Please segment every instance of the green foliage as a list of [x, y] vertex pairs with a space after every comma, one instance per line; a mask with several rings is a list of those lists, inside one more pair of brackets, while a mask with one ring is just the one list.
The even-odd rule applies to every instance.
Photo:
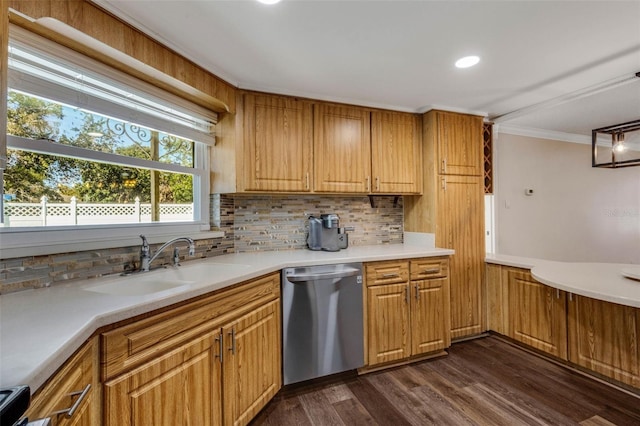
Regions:
[[[5, 175], [5, 194], [16, 194], [16, 202], [38, 202], [43, 195], [54, 201], [67, 200], [74, 195], [81, 202], [106, 203], [132, 203], [137, 196], [141, 202], [150, 202], [151, 186], [151, 171], [69, 158], [58, 157], [25, 151], [9, 150], [8, 165]], [[62, 144], [143, 159], [153, 159], [149, 142], [139, 135], [150, 134], [146, 129], [139, 133], [125, 131], [136, 127], [117, 122], [113, 123], [106, 118], [73, 110], [68, 110], [73, 117], [65, 117], [63, 107], [57, 104], [11, 91], [8, 100], [8, 134], [35, 139], [50, 139]], [[191, 176], [172, 173], [159, 173], [159, 203], [191, 203], [193, 199]], [[193, 166], [192, 142], [164, 134], [153, 135], [159, 138], [159, 156], [155, 160], [168, 161], [186, 166]], [[80, 123], [68, 124], [75, 118], [81, 117]]]

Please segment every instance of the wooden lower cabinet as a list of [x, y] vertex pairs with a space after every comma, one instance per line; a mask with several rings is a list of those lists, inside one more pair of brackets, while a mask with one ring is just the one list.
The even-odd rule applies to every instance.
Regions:
[[411, 355], [417, 355], [437, 351], [450, 346], [449, 317], [449, 292], [448, 277], [435, 279], [412, 281], [410, 284], [413, 292], [411, 306]]
[[593, 299], [581, 296], [573, 295], [568, 303], [569, 360], [574, 363], [610, 378], [640, 389], [640, 360], [639, 356], [640, 348], [640, 309], [636, 308]]
[[123, 426], [202, 425], [222, 425], [221, 394], [221, 365], [218, 359], [219, 346], [217, 342], [219, 338], [219, 332], [212, 332], [198, 338], [136, 369], [104, 384], [104, 400], [106, 424]]
[[32, 420], [50, 417], [52, 426], [94, 426], [100, 424], [100, 391], [98, 369], [98, 349], [97, 338], [93, 338], [80, 349], [49, 381], [33, 398], [26, 416]]
[[368, 322], [367, 326], [368, 336], [368, 354], [369, 366], [404, 359], [410, 356], [409, 313], [408, 293], [409, 289], [408, 283], [376, 286], [367, 288], [367, 296]]
[[528, 271], [509, 271], [509, 316], [510, 320], [509, 337], [562, 359], [567, 359], [567, 337], [566, 304], [566, 293], [535, 281]]
[[494, 264], [486, 264], [485, 273], [486, 300], [487, 326], [488, 329], [507, 336], [509, 332], [509, 312], [508, 289], [508, 278], [509, 268]]
[[[366, 324], [368, 365], [372, 366], [407, 359], [411, 357], [442, 350], [450, 345], [449, 300], [449, 284], [447, 275], [447, 260], [440, 258], [441, 265], [446, 266], [439, 270], [445, 275], [438, 278], [408, 281], [409, 261], [391, 262], [377, 262], [366, 265], [367, 289], [367, 319]], [[396, 280], [406, 277], [403, 283], [377, 284], [383, 279]], [[412, 268], [411, 273], [415, 276], [415, 272]], [[421, 264], [419, 260], [416, 265]]]
[[280, 321], [279, 274], [272, 274], [228, 290], [123, 326], [103, 334], [104, 416], [105, 426], [199, 426], [246, 425], [265, 406], [281, 387], [281, 328]]
[[223, 361], [224, 408], [224, 425], [246, 425], [275, 395], [281, 387], [281, 336], [280, 305], [277, 299], [263, 306], [242, 316], [233, 322], [223, 327], [222, 334], [228, 341], [226, 345], [227, 352]]

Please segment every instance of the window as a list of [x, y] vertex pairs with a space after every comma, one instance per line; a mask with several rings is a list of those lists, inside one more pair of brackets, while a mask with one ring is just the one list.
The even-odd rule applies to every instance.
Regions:
[[70, 226], [77, 230], [81, 228], [129, 227], [128, 235], [132, 226], [165, 226], [172, 225], [193, 230], [208, 229], [208, 148], [214, 141], [214, 127], [217, 117], [214, 113], [28, 32], [20, 28], [11, 26], [9, 48], [7, 155], [6, 167], [1, 176], [3, 187], [0, 213], [3, 247], [9, 234], [21, 231], [62, 231]]

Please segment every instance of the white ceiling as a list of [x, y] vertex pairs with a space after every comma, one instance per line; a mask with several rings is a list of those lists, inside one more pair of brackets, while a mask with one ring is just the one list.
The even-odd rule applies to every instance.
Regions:
[[[92, 0], [101, 6], [220, 77], [241, 88], [316, 98], [420, 113], [433, 107], [498, 116], [640, 71], [640, 0], [628, 1], [482, 1], [375, 1], [285, 0], [271, 7], [251, 0]], [[590, 136], [591, 129], [640, 118], [640, 78], [626, 85], [558, 105], [537, 110], [508, 120], [505, 124]], [[480, 55], [481, 63], [472, 69], [456, 69], [453, 64], [457, 58], [472, 54]]]

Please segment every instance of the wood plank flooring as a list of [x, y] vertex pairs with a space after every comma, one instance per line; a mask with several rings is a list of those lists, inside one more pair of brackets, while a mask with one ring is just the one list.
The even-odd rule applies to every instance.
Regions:
[[580, 425], [584, 426], [625, 425], [640, 425], [640, 399], [555, 364], [491, 336], [486, 338], [454, 344], [448, 356], [358, 377], [342, 377], [327, 383], [284, 389], [257, 417], [251, 425], [317, 425], [384, 425]]

